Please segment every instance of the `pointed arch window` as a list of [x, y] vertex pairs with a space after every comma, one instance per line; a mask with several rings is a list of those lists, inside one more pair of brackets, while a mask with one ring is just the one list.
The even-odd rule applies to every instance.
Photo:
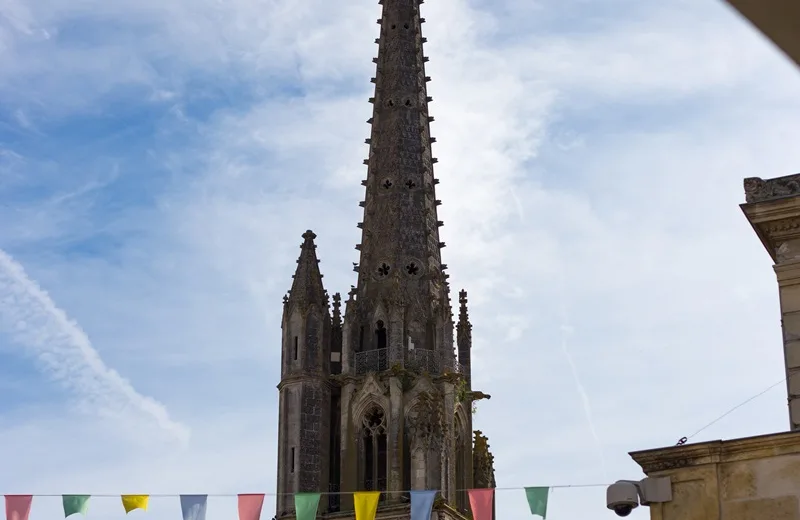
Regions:
[[369, 491], [385, 491], [387, 487], [387, 449], [386, 418], [382, 409], [375, 406], [363, 416], [361, 441], [362, 447], [362, 489]]

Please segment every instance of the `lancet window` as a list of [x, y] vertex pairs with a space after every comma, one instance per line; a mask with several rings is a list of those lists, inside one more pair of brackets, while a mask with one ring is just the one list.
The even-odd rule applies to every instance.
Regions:
[[362, 422], [362, 433], [361, 437], [362, 455], [361, 460], [363, 464], [362, 473], [362, 489], [370, 491], [385, 491], [387, 484], [387, 449], [386, 418], [382, 409], [376, 406], [364, 415]]

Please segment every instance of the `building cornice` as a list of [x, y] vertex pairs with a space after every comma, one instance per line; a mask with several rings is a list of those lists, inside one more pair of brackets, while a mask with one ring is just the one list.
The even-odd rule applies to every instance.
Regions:
[[676, 469], [710, 464], [757, 459], [769, 456], [800, 453], [800, 432], [784, 432], [776, 434], [765, 435], [725, 441], [719, 440], [701, 443], [632, 452], [628, 453], [647, 475], [654, 473]]
[[745, 179], [744, 183], [746, 199], [746, 203], [740, 205], [741, 209], [774, 262], [778, 263], [778, 249], [781, 243], [790, 240], [800, 238], [800, 175], [793, 175], [774, 179], [764, 180], [757, 178]]

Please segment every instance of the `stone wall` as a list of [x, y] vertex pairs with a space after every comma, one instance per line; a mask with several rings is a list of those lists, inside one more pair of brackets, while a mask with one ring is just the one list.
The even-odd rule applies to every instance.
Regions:
[[774, 268], [778, 283], [786, 374], [790, 424], [791, 430], [800, 430], [800, 174], [771, 179], [749, 178], [744, 180], [746, 203], [741, 205], [742, 210], [770, 256], [775, 263]]
[[673, 498], [671, 502], [650, 505], [651, 520], [800, 520], [800, 433], [790, 432], [726, 441], [717, 441], [630, 453], [649, 477], [669, 476], [672, 481]]

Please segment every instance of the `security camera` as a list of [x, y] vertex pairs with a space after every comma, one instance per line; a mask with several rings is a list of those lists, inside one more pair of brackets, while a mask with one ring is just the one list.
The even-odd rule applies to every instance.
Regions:
[[627, 517], [632, 511], [632, 510], [639, 506], [639, 494], [635, 483], [627, 481], [619, 481], [607, 488], [607, 507], [613, 510], [619, 517]]
[[618, 481], [607, 488], [607, 508], [613, 510], [619, 517], [627, 517], [638, 505], [648, 506], [652, 503], [661, 502], [668, 502], [672, 500], [671, 480], [668, 476], [663, 478], [646, 478], [641, 481], [634, 481], [622, 480]]

